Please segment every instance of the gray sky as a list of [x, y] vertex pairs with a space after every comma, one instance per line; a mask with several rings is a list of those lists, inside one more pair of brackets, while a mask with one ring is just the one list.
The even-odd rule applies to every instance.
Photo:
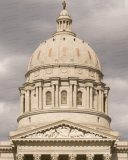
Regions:
[[[59, 14], [62, 10], [62, 1], [58, 0], [19, 0], [21, 1], [13, 0], [0, 0], [0, 141], [7, 140], [9, 135], [9, 132], [17, 129], [17, 119], [20, 113], [20, 95], [18, 89], [25, 81], [25, 74], [27, 71], [28, 64], [32, 54], [41, 42], [52, 37], [52, 35], [56, 30], [56, 20]], [[104, 82], [110, 87], [109, 100], [109, 115], [112, 119], [111, 128], [115, 131], [119, 131], [122, 140], [128, 141], [128, 87], [128, 16], [128, 0], [70, 0], [66, 0], [67, 5], [66, 9], [71, 16], [73, 21], [72, 28], [78, 38], [82, 39], [89, 44], [98, 56], [104, 76]]]

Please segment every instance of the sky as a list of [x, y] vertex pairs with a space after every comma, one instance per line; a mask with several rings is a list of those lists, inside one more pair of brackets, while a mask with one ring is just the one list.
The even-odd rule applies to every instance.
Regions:
[[[30, 58], [33, 53], [39, 45], [39, 44], [52, 37], [52, 33], [56, 32], [57, 27], [56, 20], [63, 7], [62, 5], [63, 1], [57, 0], [24, 0], [20, 1], [14, 0], [0, 0], [0, 141], [8, 140], [9, 132], [17, 130], [18, 127], [17, 120], [20, 114], [20, 96], [19, 89], [25, 81], [25, 76]], [[121, 137], [120, 140], [124, 141], [128, 141], [128, 124], [127, 126], [128, 118], [128, 1], [126, 0], [66, 0], [67, 5], [66, 9], [71, 16], [72, 20], [73, 20], [72, 27], [73, 32], [75, 32], [77, 37], [88, 43], [98, 56], [104, 76], [103, 82], [110, 87], [109, 98], [109, 115], [112, 119], [111, 126], [111, 130], [118, 131]]]

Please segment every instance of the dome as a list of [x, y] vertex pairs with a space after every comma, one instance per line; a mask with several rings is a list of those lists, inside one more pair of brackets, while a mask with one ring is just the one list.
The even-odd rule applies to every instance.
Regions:
[[54, 64], [59, 64], [59, 65], [64, 63], [67, 64], [75, 64], [89, 66], [96, 69], [101, 70], [99, 61], [95, 53], [88, 44], [81, 40], [71, 35], [65, 34], [61, 34], [49, 39], [41, 44], [39, 46], [35, 51], [34, 54], [33, 54], [28, 67], [28, 70], [30, 70], [43, 65]]
[[46, 65], [56, 64], [60, 65], [64, 64], [73, 65], [81, 65], [93, 68], [101, 71], [101, 69], [99, 61], [95, 53], [89, 45], [89, 44], [78, 38], [76, 38], [76, 36], [71, 30], [71, 24], [72, 22], [71, 17], [66, 10], [63, 10], [59, 15], [57, 21], [57, 32], [53, 34], [53, 37], [47, 40], [40, 44], [38, 48], [36, 49], [31, 58], [29, 63], [28, 70], [29, 71], [37, 67], [40, 67]]

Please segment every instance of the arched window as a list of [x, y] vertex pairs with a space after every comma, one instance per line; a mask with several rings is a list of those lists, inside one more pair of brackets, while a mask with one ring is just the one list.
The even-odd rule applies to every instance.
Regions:
[[67, 104], [67, 92], [66, 91], [62, 91], [61, 94], [61, 104]]
[[82, 93], [83, 92], [79, 91], [77, 93], [77, 105], [82, 105]]
[[51, 105], [51, 92], [49, 91], [47, 92], [46, 93], [46, 105]]

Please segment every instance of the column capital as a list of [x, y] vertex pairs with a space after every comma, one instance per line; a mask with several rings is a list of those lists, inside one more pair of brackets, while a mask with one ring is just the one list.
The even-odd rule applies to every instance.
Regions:
[[69, 154], [68, 157], [69, 155], [69, 160], [76, 160], [77, 155], [75, 154]]
[[111, 158], [111, 154], [104, 154], [103, 156], [103, 160], [110, 160]]
[[41, 160], [41, 154], [34, 154], [33, 157], [34, 160]]
[[51, 154], [51, 160], [58, 160], [59, 154]]
[[89, 160], [94, 160], [94, 154], [86, 154], [86, 159]]
[[25, 160], [25, 155], [23, 154], [16, 154], [16, 160]]

